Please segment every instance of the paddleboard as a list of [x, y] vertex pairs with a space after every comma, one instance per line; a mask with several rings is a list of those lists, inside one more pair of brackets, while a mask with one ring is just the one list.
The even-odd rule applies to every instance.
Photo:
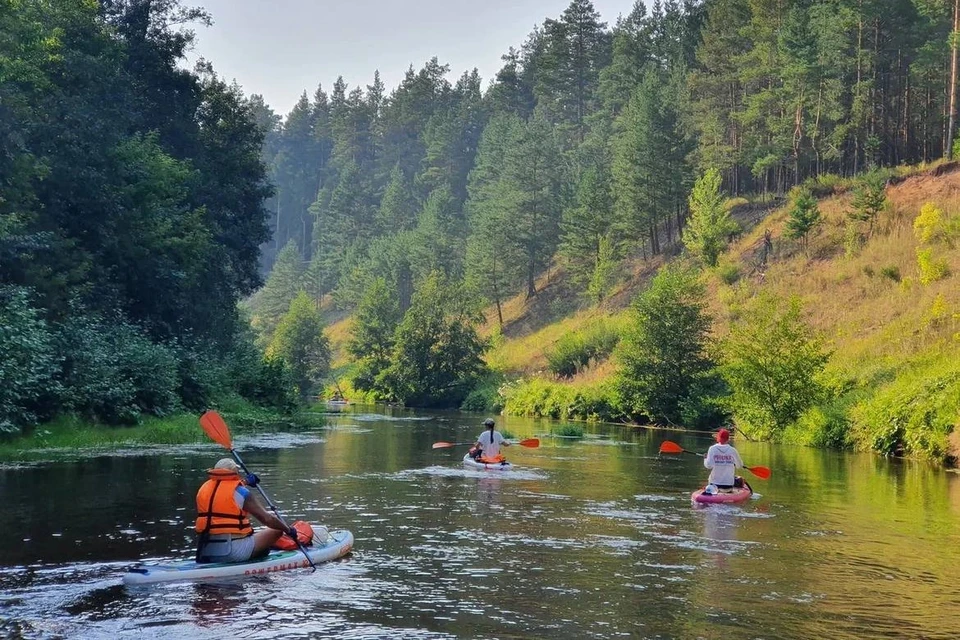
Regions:
[[463, 464], [470, 468], [482, 470], [499, 471], [505, 471], [509, 470], [513, 467], [509, 462], [489, 463], [480, 462], [472, 458], [468, 452], [463, 459]]
[[[197, 563], [193, 560], [168, 563], [144, 563], [133, 566], [123, 576], [122, 580], [125, 585], [141, 585], [177, 581], [204, 580], [264, 575], [296, 569], [309, 568], [309, 564], [301, 551], [272, 551], [265, 557], [241, 563]], [[325, 540], [321, 540], [321, 535], [315, 535], [313, 544], [307, 547], [307, 553], [316, 565], [342, 557], [351, 551], [354, 541], [353, 534], [347, 530], [329, 531]]]
[[732, 492], [728, 493], [706, 494], [702, 488], [693, 492], [690, 499], [695, 503], [701, 504], [732, 503], [739, 503], [748, 500], [752, 494], [752, 491], [746, 487], [735, 488]]

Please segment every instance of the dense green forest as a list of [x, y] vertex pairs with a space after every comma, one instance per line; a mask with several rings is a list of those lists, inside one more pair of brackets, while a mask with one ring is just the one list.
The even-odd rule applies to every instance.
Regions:
[[180, 64], [193, 36], [181, 26], [207, 20], [202, 11], [184, 9], [174, 0], [57, 0], [1, 0], [0, 5], [0, 349], [0, 432], [13, 432], [68, 411], [107, 423], [131, 423], [144, 414], [167, 415], [185, 408], [201, 409], [218, 396], [239, 394], [258, 402], [285, 404], [290, 400], [285, 365], [264, 360], [236, 303], [260, 286], [259, 247], [270, 238], [263, 201], [273, 192], [261, 155], [263, 136], [252, 117], [254, 108], [237, 89], [226, 84], [209, 68], [185, 71]]

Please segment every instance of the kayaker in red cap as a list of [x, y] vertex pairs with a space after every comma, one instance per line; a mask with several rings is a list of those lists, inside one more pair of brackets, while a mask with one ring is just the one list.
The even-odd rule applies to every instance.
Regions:
[[710, 447], [704, 457], [704, 466], [711, 471], [709, 478], [709, 484], [705, 490], [707, 493], [726, 492], [732, 491], [735, 486], [739, 486], [737, 479], [742, 483], [742, 479], [737, 478], [735, 473], [736, 469], [745, 467], [738, 452], [729, 442], [729, 431], [725, 428], [721, 428], [716, 435], [717, 443]]

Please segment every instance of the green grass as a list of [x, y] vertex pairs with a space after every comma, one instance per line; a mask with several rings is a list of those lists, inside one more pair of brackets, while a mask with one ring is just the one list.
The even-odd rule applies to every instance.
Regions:
[[584, 430], [581, 425], [569, 424], [563, 424], [553, 431], [553, 434], [557, 436], [569, 438], [582, 438], [584, 435]]
[[[73, 414], [62, 415], [47, 423], [38, 426], [27, 434], [0, 441], [0, 460], [29, 460], [47, 458], [58, 452], [113, 450], [137, 446], [191, 444], [212, 442], [199, 426], [199, 415], [185, 413], [161, 418], [149, 416], [143, 418], [140, 424], [127, 427], [107, 426], [89, 422]], [[251, 404], [239, 398], [230, 398], [218, 403], [217, 409], [230, 427], [232, 435], [245, 432], [316, 426], [323, 425], [323, 417], [306, 411], [287, 416]]]
[[197, 416], [183, 414], [166, 418], [146, 417], [141, 424], [130, 427], [112, 427], [88, 423], [74, 415], [60, 416], [51, 422], [38, 426], [28, 434], [0, 443], [0, 459], [22, 459], [44, 451], [65, 450], [114, 449], [130, 446], [149, 444], [183, 444], [210, 441], [199, 426]]

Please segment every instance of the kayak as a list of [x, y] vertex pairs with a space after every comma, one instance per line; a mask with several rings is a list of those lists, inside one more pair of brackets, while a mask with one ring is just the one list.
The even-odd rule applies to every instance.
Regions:
[[[239, 563], [197, 563], [193, 560], [162, 564], [154, 563], [143, 563], [131, 567], [121, 580], [126, 585], [140, 585], [175, 581], [194, 580], [203, 580], [261, 575], [311, 566], [301, 551], [275, 551], [270, 552], [266, 557]], [[306, 547], [307, 553], [315, 564], [340, 558], [351, 551], [354, 541], [352, 533], [347, 530], [336, 530], [328, 532], [328, 537], [322, 541], [316, 535], [312, 545]]]
[[469, 452], [463, 457], [463, 464], [470, 468], [482, 470], [501, 471], [506, 471], [511, 469], [512, 465], [506, 461], [494, 463], [488, 463], [480, 462], [472, 458]]
[[752, 494], [752, 490], [746, 487], [735, 488], [731, 493], [706, 494], [703, 489], [692, 492], [691, 499], [694, 503], [707, 504], [711, 504], [724, 503], [728, 504], [744, 502], [749, 499]]

